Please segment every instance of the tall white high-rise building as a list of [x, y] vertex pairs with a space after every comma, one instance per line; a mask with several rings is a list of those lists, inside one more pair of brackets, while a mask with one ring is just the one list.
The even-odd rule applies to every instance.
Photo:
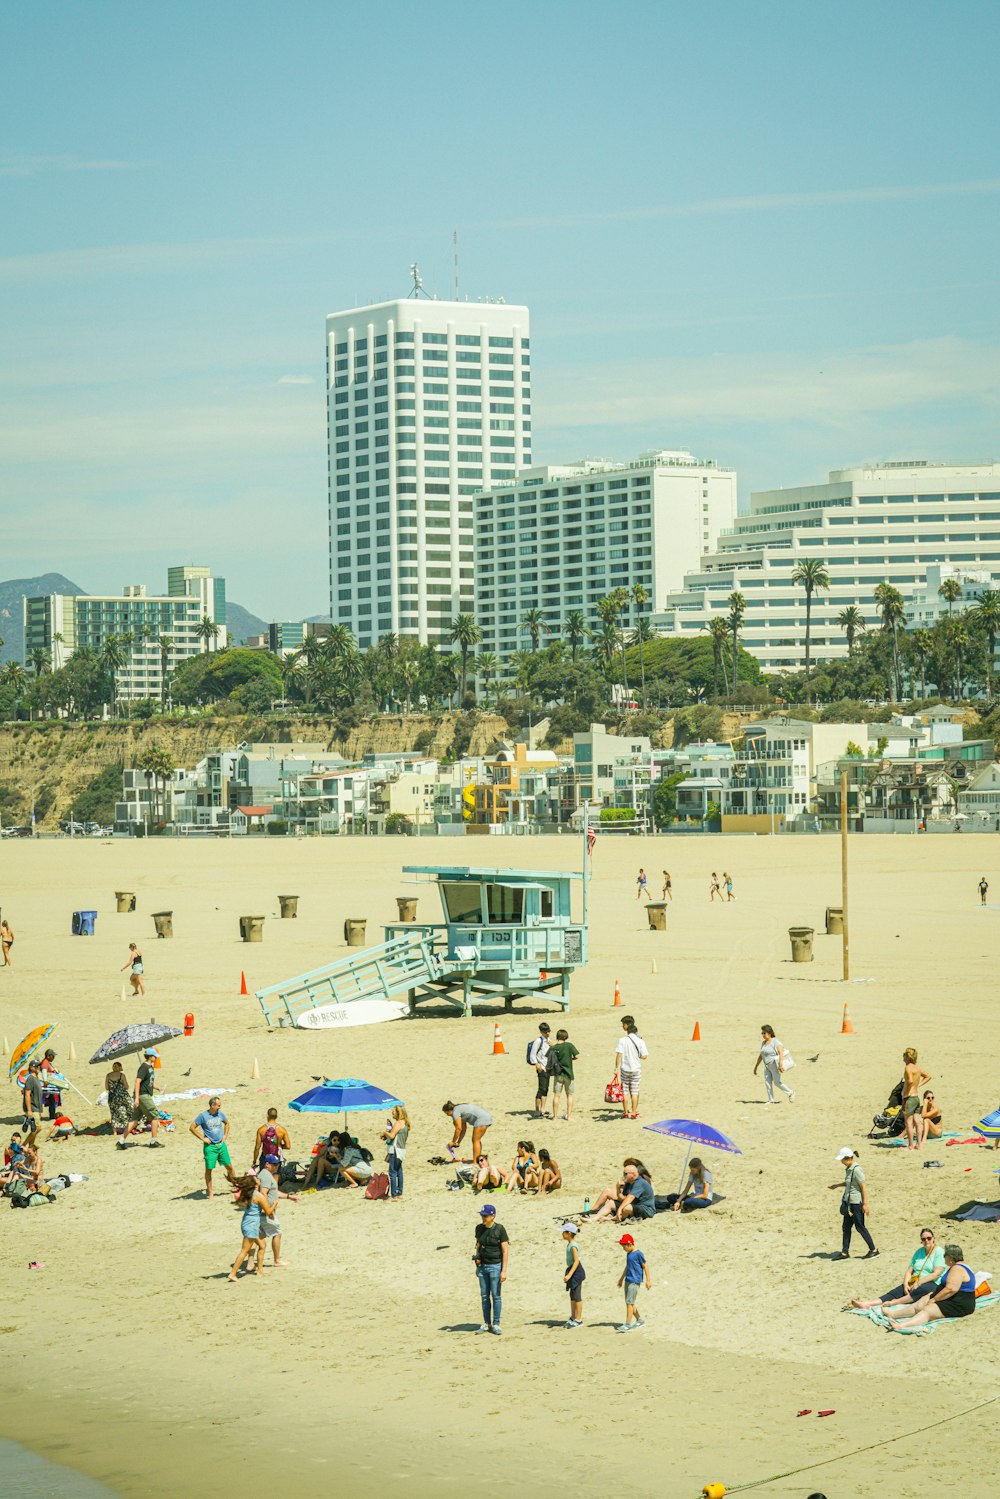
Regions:
[[532, 460], [529, 309], [497, 302], [452, 302], [408, 297], [327, 316], [329, 529], [332, 623], [349, 625], [362, 649], [390, 632], [439, 643], [457, 612], [472, 613], [474, 604], [473, 495], [494, 481], [511, 479]]

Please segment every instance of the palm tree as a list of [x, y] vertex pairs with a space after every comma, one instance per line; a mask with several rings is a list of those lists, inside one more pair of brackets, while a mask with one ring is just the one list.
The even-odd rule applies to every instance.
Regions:
[[531, 653], [523, 650], [519, 650], [512, 653], [508, 660], [507, 665], [508, 672], [517, 690], [522, 693], [527, 691], [529, 680], [530, 670], [533, 660]]
[[727, 603], [729, 611], [728, 624], [732, 639], [732, 690], [735, 698], [738, 676], [738, 665], [739, 635], [746, 610], [746, 602], [742, 592], [734, 591], [728, 596]]
[[498, 659], [494, 652], [481, 652], [475, 660], [475, 672], [483, 679], [484, 695], [488, 700], [490, 680], [496, 677], [498, 669]]
[[161, 704], [165, 705], [166, 700], [167, 680], [170, 653], [173, 648], [173, 638], [168, 634], [161, 634], [156, 640], [156, 645], [159, 651], [161, 678]]
[[946, 629], [945, 636], [953, 673], [953, 693], [956, 701], [961, 701], [964, 658], [970, 643], [969, 633], [961, 617], [945, 620]]
[[942, 582], [938, 590], [939, 594], [948, 604], [948, 616], [952, 617], [954, 603], [962, 597], [962, 586], [957, 578], [949, 577]]
[[852, 654], [857, 636], [866, 630], [865, 622], [860, 609], [854, 605], [850, 605], [841, 611], [837, 618], [837, 623], [844, 631], [847, 641], [849, 656]]
[[531, 642], [531, 648], [533, 655], [538, 653], [541, 634], [549, 633], [550, 629], [545, 620], [543, 611], [537, 607], [531, 607], [526, 613], [520, 624], [520, 629], [529, 635]]
[[577, 661], [578, 651], [587, 636], [586, 620], [582, 610], [573, 610], [568, 613], [563, 627], [566, 641], [569, 645], [571, 650], [571, 658], [574, 663]]
[[976, 604], [971, 612], [974, 623], [982, 632], [987, 642], [986, 665], [986, 691], [988, 700], [992, 699], [992, 672], [997, 639], [1000, 634], [1000, 590], [987, 590], [978, 596]]
[[118, 699], [118, 674], [127, 664], [129, 657], [128, 649], [121, 638], [111, 635], [106, 640], [100, 654], [100, 661], [103, 668], [111, 677], [113, 689], [113, 698], [112, 709], [113, 713], [117, 711]]
[[921, 700], [926, 701], [926, 663], [933, 649], [933, 638], [929, 630], [925, 628], [915, 629], [910, 637], [911, 646], [919, 667], [921, 687]]
[[598, 605], [598, 611], [601, 618], [600, 630], [587, 632], [602, 666], [609, 683], [613, 680], [614, 666], [618, 656], [620, 640], [620, 634], [614, 614], [601, 614], [602, 599]]
[[199, 639], [207, 648], [214, 649], [220, 630], [216, 622], [206, 614], [202, 616], [196, 632]]
[[882, 628], [891, 636], [893, 691], [897, 702], [901, 695], [898, 637], [898, 630], [905, 617], [905, 608], [903, 598], [899, 591], [885, 581], [877, 586], [874, 592], [875, 601], [882, 618]]
[[712, 642], [713, 652], [713, 696], [718, 698], [719, 688], [720, 666], [723, 678], [724, 686], [728, 692], [724, 654], [729, 640], [730, 626], [725, 618], [719, 616], [711, 620], [707, 627]]
[[460, 703], [464, 704], [466, 694], [468, 671], [468, 660], [470, 652], [482, 639], [482, 631], [470, 613], [460, 613], [451, 621], [450, 630], [447, 638], [450, 643], [458, 645], [461, 654]]
[[818, 592], [828, 590], [830, 586], [829, 574], [823, 563], [817, 559], [804, 559], [797, 562], [792, 574], [791, 581], [802, 586], [805, 592], [805, 684], [807, 705], [810, 700], [811, 639], [811, 612], [813, 595]]
[[50, 669], [51, 661], [49, 653], [42, 647], [35, 647], [31, 652], [31, 663], [36, 679]]
[[644, 637], [641, 629], [642, 621], [642, 608], [649, 600], [650, 596], [643, 584], [637, 583], [632, 586], [631, 597], [636, 609], [636, 625], [635, 640], [638, 645], [641, 683], [641, 702], [644, 709], [646, 705], [643, 644]]

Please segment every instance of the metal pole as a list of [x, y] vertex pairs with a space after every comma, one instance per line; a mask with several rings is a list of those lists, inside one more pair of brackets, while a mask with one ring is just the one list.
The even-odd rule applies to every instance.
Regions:
[[841, 861], [842, 869], [842, 940], [843, 970], [842, 977], [845, 982], [849, 981], [849, 930], [848, 907], [848, 795], [846, 770], [842, 770], [840, 776]]

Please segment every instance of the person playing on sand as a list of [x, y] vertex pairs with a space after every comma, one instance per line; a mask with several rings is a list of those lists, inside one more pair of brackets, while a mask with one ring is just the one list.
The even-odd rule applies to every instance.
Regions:
[[942, 1134], [942, 1115], [935, 1101], [935, 1094], [929, 1090], [925, 1090], [923, 1095], [921, 1111], [917, 1116], [916, 1122], [920, 1132], [920, 1143], [923, 1144], [928, 1137], [938, 1139]]
[[252, 1166], [257, 1167], [267, 1154], [278, 1156], [279, 1161], [284, 1159], [285, 1152], [291, 1151], [291, 1142], [288, 1132], [278, 1121], [278, 1110], [272, 1107], [267, 1110], [266, 1122], [258, 1127], [252, 1161]]
[[781, 1079], [785, 1068], [785, 1050], [781, 1042], [776, 1038], [773, 1028], [769, 1025], [763, 1025], [761, 1029], [762, 1040], [753, 1071], [754, 1076], [763, 1061], [768, 1106], [774, 1103], [774, 1089], [776, 1085], [788, 1098], [790, 1102], [794, 1102], [795, 1096], [794, 1091]]
[[637, 878], [636, 885], [636, 899], [641, 900], [642, 894], [646, 895], [647, 901], [652, 900], [648, 888], [648, 879], [644, 868], [640, 868]]
[[638, 1111], [642, 1061], [648, 1058], [648, 1048], [639, 1033], [633, 1015], [627, 1015], [620, 1020], [624, 1034], [617, 1044], [614, 1063], [614, 1069], [621, 1083], [623, 1118], [639, 1119]]
[[221, 1164], [231, 1185], [236, 1186], [236, 1178], [232, 1165], [227, 1142], [230, 1122], [221, 1109], [220, 1097], [210, 1097], [207, 1109], [199, 1114], [189, 1127], [191, 1133], [202, 1143], [205, 1173], [206, 1198], [213, 1199], [213, 1172], [216, 1166]]
[[262, 1216], [269, 1217], [272, 1212], [267, 1195], [261, 1189], [258, 1177], [251, 1172], [238, 1179], [235, 1205], [242, 1209], [241, 1227], [242, 1237], [241, 1247], [228, 1278], [230, 1282], [236, 1281], [239, 1269], [254, 1256], [255, 1262], [252, 1273], [258, 1275], [262, 1273], [264, 1242], [262, 1231]]
[[121, 1060], [115, 1060], [105, 1079], [105, 1086], [108, 1097], [108, 1105], [116, 1148], [126, 1149], [126, 1138], [132, 1118], [132, 1097]]
[[901, 1304], [888, 1308], [885, 1313], [890, 1320], [890, 1330], [900, 1332], [923, 1326], [936, 1320], [962, 1318], [974, 1313], [976, 1309], [976, 1276], [965, 1262], [962, 1247], [956, 1244], [945, 1244], [944, 1254], [947, 1271], [939, 1280], [938, 1286], [927, 1295], [915, 1298], [911, 1293], [910, 1300], [919, 1299], [922, 1305], [911, 1315], [906, 1315], [907, 1308]]
[[927, 1227], [920, 1232], [920, 1245], [910, 1259], [901, 1284], [886, 1292], [880, 1297], [869, 1300], [854, 1299], [848, 1304], [853, 1308], [864, 1309], [905, 1301], [910, 1305], [918, 1288], [922, 1285], [925, 1291], [929, 1291], [945, 1268], [944, 1250], [937, 1245], [934, 1233]]
[[919, 1091], [922, 1086], [933, 1079], [931, 1075], [918, 1066], [917, 1051], [913, 1048], [907, 1048], [904, 1053], [903, 1102], [908, 1149], [920, 1149], [920, 1141], [917, 1126], [917, 1117], [921, 1110]]
[[662, 897], [664, 901], [672, 900], [672, 884], [671, 877], [668, 871], [664, 869], [662, 872]]
[[131, 991], [133, 996], [145, 995], [145, 991], [143, 979], [144, 969], [141, 952], [134, 942], [129, 944], [129, 956], [120, 971], [130, 968]]
[[[987, 903], [987, 897], [989, 886], [985, 876], [982, 876], [978, 886], [982, 905], [985, 906]], [[3, 928], [0, 928], [1, 933]]]
[[718, 874], [714, 870], [711, 875], [710, 886], [710, 902], [714, 901], [715, 897], [718, 896], [721, 903], [722, 897], [720, 890]]
[[843, 1163], [845, 1174], [843, 1183], [830, 1184], [830, 1190], [842, 1190], [840, 1209], [842, 1217], [842, 1251], [833, 1257], [840, 1259], [848, 1259], [852, 1232], [855, 1228], [869, 1248], [864, 1258], [876, 1257], [878, 1253], [865, 1222], [869, 1209], [867, 1189], [864, 1173], [859, 1163], [857, 1151], [844, 1146], [838, 1153], [837, 1160]]
[[473, 1160], [481, 1154], [483, 1136], [493, 1123], [493, 1116], [479, 1106], [468, 1103], [456, 1105], [449, 1100], [442, 1106], [442, 1111], [452, 1119], [454, 1127], [453, 1138], [446, 1148], [453, 1155], [461, 1143], [469, 1127], [472, 1127], [472, 1144]]
[[546, 1195], [562, 1187], [561, 1171], [558, 1163], [553, 1160], [548, 1150], [543, 1148], [538, 1151], [538, 1166], [539, 1174], [538, 1189], [539, 1195]]
[[10, 950], [14, 943], [14, 933], [5, 917], [0, 922], [0, 949], [2, 949], [3, 966], [12, 966], [10, 956]]
[[566, 1253], [566, 1266], [564, 1274], [564, 1282], [570, 1298], [570, 1316], [565, 1325], [566, 1330], [580, 1328], [583, 1324], [582, 1284], [586, 1274], [580, 1258], [576, 1242], [579, 1227], [571, 1222], [564, 1222], [560, 1233], [567, 1246]]
[[615, 1327], [617, 1332], [626, 1333], [644, 1326], [644, 1321], [639, 1315], [637, 1303], [638, 1292], [644, 1278], [647, 1290], [651, 1289], [651, 1279], [648, 1265], [642, 1252], [636, 1248], [633, 1237], [629, 1234], [624, 1234], [618, 1241], [626, 1256], [625, 1266], [617, 1283], [619, 1288], [625, 1287], [625, 1322]]
[[381, 1137], [385, 1141], [390, 1189], [388, 1198], [382, 1200], [399, 1200], [403, 1197], [404, 1162], [411, 1123], [405, 1106], [400, 1104], [393, 1107]]

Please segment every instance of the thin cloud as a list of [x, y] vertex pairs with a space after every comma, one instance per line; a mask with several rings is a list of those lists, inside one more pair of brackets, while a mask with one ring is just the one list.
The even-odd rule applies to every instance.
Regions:
[[0, 176], [27, 178], [50, 172], [99, 172], [131, 170], [135, 164], [127, 161], [111, 159], [95, 159], [81, 158], [68, 155], [0, 155]]
[[713, 215], [740, 214], [842, 206], [854, 204], [913, 201], [949, 197], [1000, 195], [1000, 178], [959, 182], [849, 188], [719, 197], [686, 203], [650, 204], [633, 208], [623, 207], [595, 212], [530, 216], [479, 223], [468, 227], [498, 229], [581, 228], [611, 224]]

